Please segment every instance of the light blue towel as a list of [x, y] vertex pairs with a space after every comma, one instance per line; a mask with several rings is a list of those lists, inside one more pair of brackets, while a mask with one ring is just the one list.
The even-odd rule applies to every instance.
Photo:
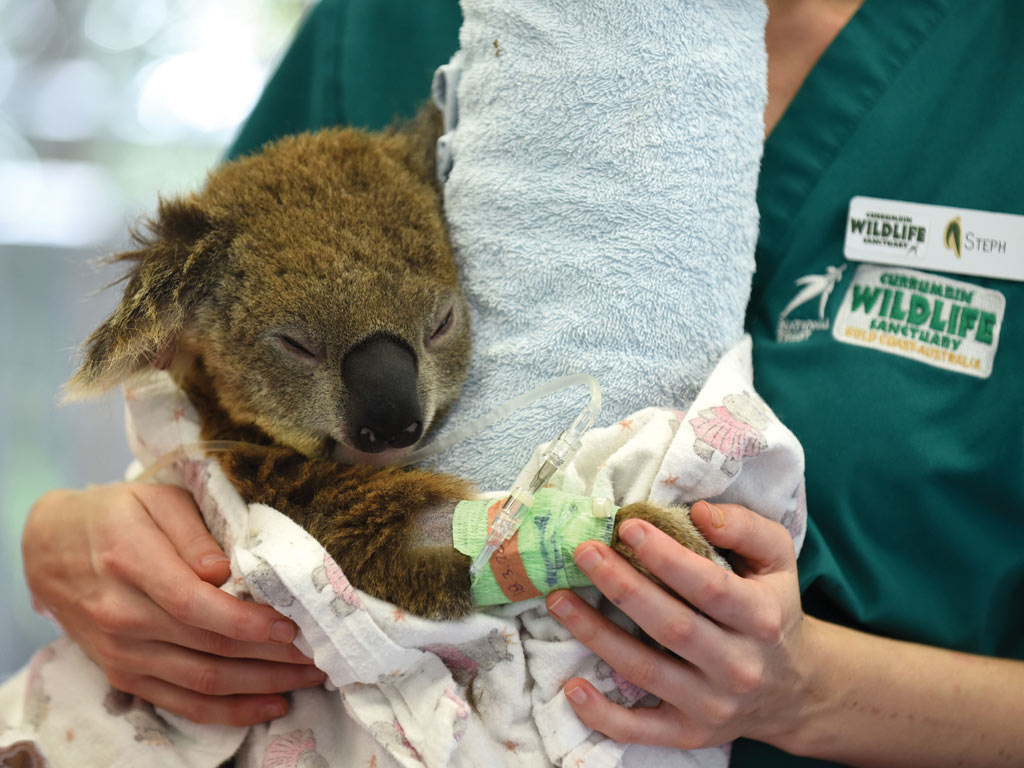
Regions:
[[[474, 348], [467, 387], [441, 434], [538, 384], [565, 373], [588, 372], [600, 381], [604, 395], [603, 426], [647, 406], [686, 408], [722, 354], [742, 337], [757, 231], [756, 184], [762, 147], [766, 73], [764, 0], [712, 0], [666, 3], [661, 0], [464, 0], [459, 52], [435, 77], [434, 98], [445, 111], [447, 132], [439, 143], [439, 172], [447, 172], [444, 190], [446, 214], [471, 309]], [[508, 488], [535, 447], [569, 425], [587, 399], [584, 389], [521, 412], [444, 454], [436, 465], [474, 479], [483, 491]]]

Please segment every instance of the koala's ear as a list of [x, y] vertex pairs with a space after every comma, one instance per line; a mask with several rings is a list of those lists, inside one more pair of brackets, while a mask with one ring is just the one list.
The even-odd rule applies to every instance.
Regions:
[[392, 128], [390, 146], [403, 162], [417, 177], [434, 185], [438, 184], [435, 170], [437, 141], [443, 130], [443, 118], [439, 109], [432, 103], [427, 103], [414, 118]]
[[122, 298], [114, 313], [85, 341], [81, 365], [66, 387], [67, 400], [100, 394], [148, 366], [167, 367], [173, 354], [178, 337], [192, 311], [210, 286], [216, 254], [223, 243], [195, 198], [160, 200], [157, 216], [145, 222], [143, 232], [132, 232], [138, 249], [113, 256], [112, 262], [135, 262], [122, 280], [127, 282]]

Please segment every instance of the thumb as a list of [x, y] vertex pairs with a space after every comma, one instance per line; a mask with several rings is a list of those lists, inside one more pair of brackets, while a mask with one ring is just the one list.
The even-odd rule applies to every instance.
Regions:
[[136, 487], [136, 496], [146, 509], [153, 521], [169, 540], [183, 561], [204, 581], [218, 586], [224, 583], [230, 575], [230, 561], [208, 530], [190, 494], [182, 488], [169, 485], [142, 485]]
[[[756, 573], [776, 572], [795, 568], [795, 552], [792, 539], [783, 526], [740, 505], [734, 504], [712, 504], [706, 501], [699, 501], [691, 506], [691, 519], [712, 545], [733, 552], [733, 566], [742, 565], [744, 571]], [[742, 560], [742, 564], [736, 562], [737, 556]]]

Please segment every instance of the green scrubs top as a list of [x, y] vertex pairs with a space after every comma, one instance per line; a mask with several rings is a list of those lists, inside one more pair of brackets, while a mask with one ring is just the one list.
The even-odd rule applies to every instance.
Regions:
[[[878, 634], [988, 655], [1024, 658], [1024, 307], [1024, 282], [863, 266], [843, 259], [849, 200], [855, 195], [1024, 215], [1024, 92], [1012, 82], [1024, 69], [1024, 2], [923, 0], [897, 3], [868, 0], [822, 57], [766, 143], [758, 194], [761, 229], [748, 323], [753, 339], [756, 389], [801, 440], [806, 451], [809, 520], [808, 537], [798, 564], [807, 612]], [[957, 361], [950, 369], [893, 351], [914, 341], [941, 356], [942, 342], [971, 338], [972, 332], [932, 333], [890, 306], [883, 312], [884, 290], [899, 287], [935, 312], [935, 301], [944, 301], [936, 327], [957, 304], [962, 312], [990, 290], [1005, 297], [997, 338], [978, 344], [993, 367], [987, 379], [955, 369], [972, 361]], [[869, 296], [878, 287], [876, 303], [867, 311], [863, 298], [853, 315], [857, 328], [890, 336], [902, 346], [846, 344], [841, 308], [848, 295]], [[821, 765], [821, 761], [799, 761], [758, 744], [739, 743], [734, 750], [734, 766]], [[819, 295], [789, 309], [811, 276], [830, 276], [841, 275], [822, 305]], [[963, 265], [985, 261], [978, 247], [962, 251]], [[1024, 245], [1024, 225], [1014, 247]]]
[[[855, 195], [1024, 215], [1024, 94], [1014, 80], [1024, 69], [1024, 4], [1016, 0], [868, 0], [819, 61], [766, 143], [758, 196], [762, 220], [748, 324], [753, 340], [757, 390], [801, 440], [806, 451], [809, 531], [799, 564], [807, 612], [877, 634], [995, 656], [1024, 658], [1024, 388], [1024, 283], [969, 275], [864, 267], [843, 257], [849, 200]], [[376, 128], [413, 113], [428, 96], [432, 72], [457, 49], [460, 14], [456, 0], [324, 0], [314, 7], [230, 153], [244, 154], [285, 133], [341, 123]], [[739, 742], [733, 751], [733, 766], [817, 765], [750, 742]], [[969, 336], [992, 369], [986, 379], [962, 370], [972, 359], [937, 365], [935, 359]], [[881, 328], [893, 344], [854, 345], [834, 333], [852, 324]], [[1001, 294], [1002, 308], [983, 334], [972, 302]], [[954, 304], [960, 316], [975, 312], [972, 327], [949, 321]], [[927, 318], [907, 316], [910, 301], [929, 308]], [[964, 262], [981, 254], [967, 251], [967, 232], [961, 234]], [[913, 340], [917, 354], [896, 354]], [[840, 310], [856, 296], [853, 314]]]

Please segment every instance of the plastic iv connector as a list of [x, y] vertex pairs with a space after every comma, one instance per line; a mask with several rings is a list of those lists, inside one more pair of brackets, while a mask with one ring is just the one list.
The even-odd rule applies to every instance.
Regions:
[[[595, 422], [601, 410], [601, 391], [597, 380], [589, 374], [579, 373], [557, 378], [514, 398], [445, 437], [409, 454], [393, 466], [402, 467], [421, 462], [450, 448], [457, 443], [498, 422], [517, 410], [543, 397], [570, 387], [584, 385], [590, 390], [590, 400], [570, 427], [559, 434], [542, 455], [539, 468], [525, 489], [518, 486], [512, 489], [495, 518], [484, 547], [471, 566], [470, 573], [473, 578], [484, 568], [501, 545], [515, 534], [532, 503], [532, 495], [547, 483], [553, 474], [569, 462], [581, 445], [583, 436]], [[183, 445], [164, 455], [146, 469], [136, 480], [142, 482], [154, 479], [160, 471], [192, 454], [215, 453], [253, 446], [245, 442], [229, 440], [212, 440]]]
[[[515, 534], [532, 503], [534, 493], [546, 484], [553, 475], [570, 461], [581, 445], [583, 436], [595, 422], [601, 410], [601, 395], [598, 381], [587, 374], [576, 374], [552, 381], [521, 396], [525, 400], [515, 408], [552, 392], [578, 384], [586, 384], [590, 390], [591, 400], [570, 427], [560, 433], [541, 456], [539, 467], [525, 489], [520, 487], [514, 487], [495, 516], [483, 548], [471, 565], [470, 574], [473, 578], [489, 563], [490, 559], [503, 543]], [[507, 405], [514, 404], [518, 398]]]
[[554, 379], [507, 402], [461, 428], [450, 435], [408, 455], [396, 466], [405, 466], [423, 461], [446, 450], [462, 440], [496, 423], [513, 412], [545, 396], [573, 386], [586, 385], [590, 391], [590, 401], [570, 427], [559, 434], [542, 456], [539, 468], [526, 488], [516, 487], [512, 489], [492, 523], [488, 537], [483, 548], [471, 565], [470, 574], [473, 578], [484, 568], [501, 545], [515, 534], [532, 503], [532, 495], [547, 483], [554, 473], [570, 461], [582, 443], [582, 437], [595, 422], [601, 410], [601, 391], [597, 381], [592, 375], [580, 373]]

